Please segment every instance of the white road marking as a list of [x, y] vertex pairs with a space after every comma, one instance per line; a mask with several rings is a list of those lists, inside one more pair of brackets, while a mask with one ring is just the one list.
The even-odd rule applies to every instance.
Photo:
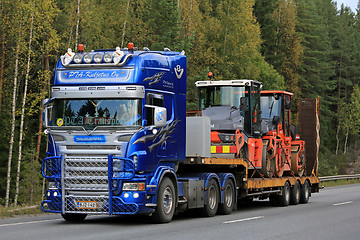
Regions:
[[53, 221], [58, 221], [63, 219], [58, 218], [60, 219], [56, 219], [42, 220], [37, 221], [21, 222], [15, 223], [1, 224], [0, 227], [12, 226], [21, 225], [29, 224], [40, 223], [48, 222]]
[[349, 202], [344, 202], [333, 204], [333, 206], [337, 206], [349, 204], [354, 203], [351, 201], [347, 201]]
[[235, 220], [223, 222], [225, 224], [240, 222], [249, 221], [259, 219], [264, 218], [264, 216], [257, 216], [259, 217], [254, 217], [242, 219]]

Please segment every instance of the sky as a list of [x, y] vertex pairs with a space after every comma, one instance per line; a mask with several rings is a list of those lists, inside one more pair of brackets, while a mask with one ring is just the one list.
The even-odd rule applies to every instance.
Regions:
[[346, 6], [350, 7], [353, 12], [356, 13], [357, 3], [358, 5], [358, 0], [335, 0], [337, 3], [338, 9], [339, 9], [342, 3]]

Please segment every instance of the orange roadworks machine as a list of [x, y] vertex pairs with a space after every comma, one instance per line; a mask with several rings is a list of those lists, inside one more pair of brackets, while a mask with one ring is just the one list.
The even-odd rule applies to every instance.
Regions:
[[[284, 91], [261, 91], [262, 85], [259, 81], [245, 79], [216, 81], [211, 80], [196, 82], [199, 98], [197, 116], [187, 117], [187, 137], [186, 160], [179, 169], [196, 172], [203, 171], [213, 172], [220, 178], [231, 173], [233, 184], [220, 187], [221, 191], [229, 191], [223, 196], [234, 196], [234, 201], [260, 199], [269, 199], [273, 205], [286, 206], [290, 204], [307, 203], [312, 193], [319, 191], [319, 180], [317, 176], [319, 140], [319, 99], [301, 99], [299, 105], [299, 113], [300, 133], [291, 123], [291, 101], [292, 93]], [[235, 185], [238, 191], [232, 190]]]

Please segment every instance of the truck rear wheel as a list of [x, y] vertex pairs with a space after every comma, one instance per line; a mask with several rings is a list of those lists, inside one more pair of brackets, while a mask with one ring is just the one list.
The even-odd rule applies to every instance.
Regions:
[[74, 222], [72, 223], [80, 222], [84, 221], [87, 216], [87, 214], [80, 214], [68, 213], [64, 213], [66, 214], [61, 214], [64, 220], [66, 220], [68, 222]]
[[161, 182], [158, 192], [157, 201], [157, 205], [155, 209], [155, 211], [152, 216], [153, 221], [157, 223], [167, 223], [171, 221], [175, 211], [175, 205], [176, 201], [175, 190], [173, 182], [167, 177], [165, 177]]
[[290, 202], [290, 186], [289, 182], [285, 182], [285, 183], [282, 190], [282, 195], [278, 197], [278, 204], [281, 206], [288, 206]]
[[308, 202], [310, 197], [310, 185], [308, 180], [307, 179], [301, 187], [300, 190], [300, 203], [304, 203], [304, 204]]
[[295, 205], [299, 204], [300, 198], [300, 185], [298, 181], [296, 181], [294, 185], [291, 189], [290, 203], [293, 205]]
[[227, 179], [225, 182], [224, 193], [224, 203], [220, 204], [219, 209], [219, 211], [221, 214], [230, 215], [234, 207], [235, 201], [235, 189], [233, 181], [231, 179]]
[[201, 209], [202, 213], [203, 216], [207, 217], [211, 217], [215, 216], [216, 213], [218, 208], [219, 196], [219, 189], [217, 184], [215, 180], [214, 179], [210, 179], [207, 185], [206, 195], [206, 199], [204, 208]]

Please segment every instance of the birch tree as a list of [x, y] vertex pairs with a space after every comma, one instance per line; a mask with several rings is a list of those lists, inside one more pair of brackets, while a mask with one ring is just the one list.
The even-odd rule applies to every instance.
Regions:
[[23, 133], [24, 125], [25, 107], [27, 95], [29, 76], [30, 71], [31, 51], [31, 47], [33, 35], [34, 18], [35, 6], [35, 2], [33, 2], [33, 8], [31, 18], [30, 34], [29, 38], [28, 55], [27, 64], [27, 68], [25, 80], [25, 84], [23, 97], [22, 104], [21, 118], [20, 125], [19, 149], [18, 156], [17, 170], [16, 181], [16, 189], [14, 201], [14, 205], [17, 206], [18, 197], [19, 193], [20, 171], [21, 165], [22, 149]]
[[[10, 195], [11, 173], [12, 158], [14, 141], [15, 129], [15, 120], [16, 122], [15, 115], [16, 107], [17, 87], [18, 75], [19, 55], [21, 42], [22, 32], [22, 17], [20, 17], [19, 29], [18, 36], [17, 46], [16, 50], [15, 63], [14, 84], [13, 87], [12, 106], [11, 110], [12, 114], [11, 129], [11, 134], [9, 144], [9, 151], [8, 162], [7, 177], [6, 194], [5, 207], [9, 206]], [[21, 8], [20, 12], [20, 16], [22, 16], [22, 2], [20, 2]]]

